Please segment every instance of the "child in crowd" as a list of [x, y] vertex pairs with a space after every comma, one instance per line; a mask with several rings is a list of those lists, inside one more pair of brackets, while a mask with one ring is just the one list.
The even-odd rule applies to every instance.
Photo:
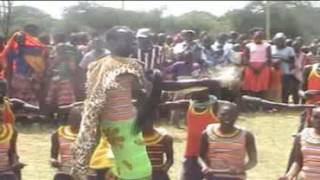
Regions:
[[291, 164], [289, 171], [282, 177], [278, 180], [292, 180], [297, 179], [301, 176], [305, 180], [314, 180], [319, 179], [320, 175], [320, 117], [320, 108], [318, 107], [313, 109], [312, 113], [311, 122], [313, 126], [309, 128], [306, 128], [295, 138], [293, 154], [294, 154], [294, 160], [292, 166]]
[[[210, 124], [202, 134], [200, 146], [200, 163], [202, 167], [202, 170], [207, 180], [246, 180], [246, 171], [255, 167], [257, 163], [257, 152], [254, 137], [252, 133], [236, 126], [235, 123], [238, 117], [238, 112], [237, 105], [232, 103], [225, 103], [219, 107], [218, 118], [220, 120], [220, 124]], [[248, 157], [248, 161], [246, 161], [246, 157]]]
[[[76, 103], [68, 106], [61, 106], [61, 110], [62, 109], [66, 110], [71, 108], [68, 118], [68, 122], [66, 126], [61, 126], [51, 137], [51, 144], [52, 142], [51, 151], [51, 158], [50, 162], [51, 166], [57, 168], [58, 170], [53, 180], [63, 180], [72, 179], [70, 172], [72, 164], [71, 152], [71, 148], [75, 140], [80, 127], [82, 107], [82, 103]], [[92, 170], [90, 174], [87, 178], [89, 180], [105, 180], [107, 173], [109, 169], [113, 164], [112, 159], [112, 154], [110, 150], [109, 145], [105, 137], [102, 136], [99, 143], [94, 152], [90, 162], [90, 167]]]
[[205, 129], [207, 125], [214, 123], [218, 123], [218, 120], [215, 114], [217, 110], [218, 106], [221, 102], [217, 100], [217, 98], [213, 96], [209, 95], [209, 91], [207, 87], [190, 88], [191, 94], [191, 100], [181, 100], [173, 102], [167, 102], [160, 105], [160, 107], [173, 109], [178, 108], [183, 109], [187, 109], [186, 122], [187, 120], [187, 144], [185, 152], [185, 159], [183, 163], [183, 170], [181, 180], [199, 180], [203, 179], [200, 165], [198, 163], [199, 150], [201, 133]]
[[155, 128], [151, 119], [147, 125], [143, 128], [143, 132], [144, 142], [146, 146], [147, 151], [152, 167], [152, 180], [169, 180], [168, 172], [174, 161], [173, 154], [173, 138], [167, 133], [165, 129], [159, 128]]

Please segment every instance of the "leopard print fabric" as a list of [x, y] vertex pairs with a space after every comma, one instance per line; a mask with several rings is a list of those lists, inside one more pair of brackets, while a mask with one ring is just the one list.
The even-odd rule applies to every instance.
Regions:
[[87, 75], [87, 81], [86, 85], [87, 91], [87, 98], [84, 102], [84, 108], [83, 115], [79, 132], [72, 151], [75, 164], [74, 165], [71, 173], [76, 176], [83, 176], [88, 173], [89, 167], [88, 167], [90, 160], [91, 156], [97, 141], [97, 132], [99, 124], [99, 116], [103, 109], [105, 104], [106, 99], [108, 95], [108, 90], [119, 87], [116, 81], [116, 77], [122, 74], [127, 74], [127, 73], [135, 75], [138, 79], [141, 86], [144, 86], [145, 82], [146, 81], [141, 67], [135, 59], [124, 58], [120, 57], [108, 56], [90, 64], [89, 69]]

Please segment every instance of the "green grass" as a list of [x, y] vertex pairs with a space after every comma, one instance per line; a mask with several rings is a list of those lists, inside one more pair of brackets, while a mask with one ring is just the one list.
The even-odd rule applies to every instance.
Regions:
[[[258, 150], [258, 165], [252, 170], [248, 172], [248, 180], [271, 180], [276, 179], [283, 174], [285, 170], [289, 152], [291, 147], [292, 139], [291, 135], [296, 132], [299, 117], [297, 112], [284, 112], [280, 113], [260, 113], [248, 114], [240, 116], [238, 123], [241, 126], [252, 132], [255, 136]], [[34, 126], [28, 127], [24, 127], [18, 126], [19, 133], [18, 144], [18, 149], [22, 162], [23, 162], [29, 165], [23, 169], [23, 180], [49, 180], [53, 178], [54, 170], [49, 165], [48, 161], [50, 157], [50, 133], [54, 131], [53, 127], [43, 125], [39, 127]], [[174, 138], [175, 162], [173, 166], [170, 170], [170, 175], [172, 180], [177, 180], [180, 172], [184, 150], [186, 134], [183, 130], [179, 130], [172, 127], [166, 127], [168, 131]]]

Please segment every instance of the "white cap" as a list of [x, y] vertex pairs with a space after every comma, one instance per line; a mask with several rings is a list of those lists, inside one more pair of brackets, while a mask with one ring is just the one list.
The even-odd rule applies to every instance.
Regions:
[[150, 36], [151, 34], [151, 30], [148, 28], [142, 28], [138, 30], [136, 34], [136, 38], [146, 38]]

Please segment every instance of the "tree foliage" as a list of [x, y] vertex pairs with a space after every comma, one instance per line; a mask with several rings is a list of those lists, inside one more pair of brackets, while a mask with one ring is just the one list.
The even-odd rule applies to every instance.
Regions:
[[[106, 7], [90, 2], [79, 2], [79, 4], [64, 9], [63, 16], [61, 20], [54, 19], [46, 13], [36, 8], [25, 6], [13, 6], [12, 13], [13, 20], [12, 21], [13, 30], [19, 29], [26, 24], [31, 23], [39, 25], [44, 31], [51, 32], [56, 32], [93, 31], [101, 33], [116, 25], [125, 25], [135, 29], [146, 27], [152, 28], [156, 32], [176, 33], [182, 29], [192, 29], [197, 32], [206, 31], [213, 35], [224, 31], [235, 30], [242, 33], [246, 32], [253, 27], [265, 27], [265, 3], [262, 1], [252, 1], [242, 9], [233, 10], [220, 17], [215, 16], [208, 12], [194, 11], [178, 16], [163, 16], [164, 7], [145, 12], [130, 11]], [[271, 34], [278, 32], [284, 32], [290, 37], [301, 35], [308, 39], [319, 36], [320, 32], [320, 27], [316, 24], [320, 15], [320, 10], [319, 5], [306, 1], [270, 1], [271, 27]]]

